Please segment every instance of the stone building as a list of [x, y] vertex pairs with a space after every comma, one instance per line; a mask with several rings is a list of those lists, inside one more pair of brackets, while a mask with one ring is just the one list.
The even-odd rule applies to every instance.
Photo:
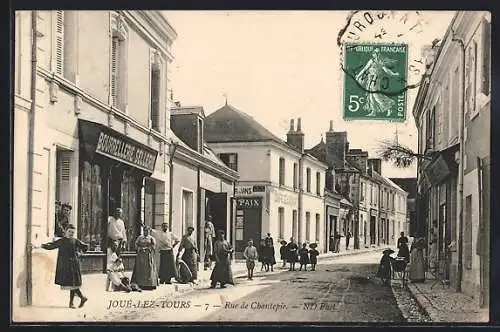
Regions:
[[491, 20], [489, 12], [471, 11], [460, 11], [455, 15], [439, 47], [425, 49], [428, 65], [427, 78], [419, 89], [413, 112], [419, 134], [419, 153], [426, 156], [418, 164], [418, 234], [428, 239], [428, 256], [431, 270], [436, 265], [444, 280], [448, 280], [456, 289], [476, 298], [481, 305], [488, 306], [489, 300], [490, 158], [490, 106]]
[[284, 239], [288, 241], [292, 235], [299, 243], [308, 242], [318, 242], [318, 250], [327, 251], [325, 228], [324, 185], [326, 165], [304, 151], [304, 136], [299, 118], [295, 129], [293, 120], [285, 141], [277, 137], [248, 115], [230, 105], [227, 104], [206, 117], [205, 124], [205, 138], [211, 149], [230, 167], [238, 170], [239, 178], [235, 191], [236, 208], [235, 225], [235, 243], [236, 255], [240, 258], [248, 239], [252, 238], [256, 243], [270, 232], [275, 240], [276, 253], [279, 252], [279, 240]]

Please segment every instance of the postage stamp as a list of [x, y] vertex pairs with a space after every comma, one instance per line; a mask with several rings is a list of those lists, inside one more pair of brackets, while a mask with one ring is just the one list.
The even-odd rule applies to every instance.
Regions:
[[374, 43], [350, 43], [345, 45], [344, 57], [344, 71], [343, 116], [345, 120], [358, 119], [404, 121], [406, 116], [407, 99], [406, 94], [408, 54], [408, 45], [404, 44]]

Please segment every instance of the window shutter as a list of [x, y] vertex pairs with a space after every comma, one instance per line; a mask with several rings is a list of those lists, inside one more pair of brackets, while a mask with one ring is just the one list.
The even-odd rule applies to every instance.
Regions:
[[71, 196], [71, 156], [72, 156], [71, 152], [59, 152], [58, 154], [57, 163], [56, 168], [57, 166], [57, 180], [57, 195], [56, 199], [62, 201], [62, 203], [70, 203], [69, 199]]
[[55, 35], [56, 45], [56, 67], [55, 69], [56, 73], [62, 75], [64, 66], [64, 11], [56, 11], [56, 31]]
[[159, 130], [160, 119], [159, 104], [159, 97], [160, 71], [156, 68], [152, 67], [151, 72], [151, 116], [152, 128], [155, 130]]
[[473, 46], [472, 63], [471, 73], [472, 77], [471, 78], [472, 82], [471, 99], [471, 112], [474, 113], [476, 108], [476, 104], [477, 78], [477, 57], [478, 53], [477, 50], [478, 46], [476, 42], [473, 42]]
[[111, 64], [111, 89], [112, 105], [116, 107], [118, 104], [118, 88], [119, 80], [118, 82], [119, 76], [118, 78], [119, 70], [119, 62], [118, 58], [119, 54], [118, 55], [119, 49], [119, 38], [115, 36], [112, 37]]
[[481, 82], [481, 92], [485, 94], [485, 95], [489, 95], [490, 91], [490, 71], [491, 49], [491, 24], [485, 19], [483, 19], [482, 24], [482, 42], [483, 54]]

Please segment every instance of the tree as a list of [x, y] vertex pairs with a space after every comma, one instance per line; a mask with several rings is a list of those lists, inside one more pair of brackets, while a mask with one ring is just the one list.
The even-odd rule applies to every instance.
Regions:
[[414, 152], [412, 149], [406, 146], [399, 143], [397, 139], [395, 140], [384, 140], [380, 142], [378, 152], [379, 156], [385, 161], [390, 162], [395, 166], [399, 168], [407, 168], [414, 164], [418, 160], [430, 160], [433, 158], [429, 155], [425, 155]]

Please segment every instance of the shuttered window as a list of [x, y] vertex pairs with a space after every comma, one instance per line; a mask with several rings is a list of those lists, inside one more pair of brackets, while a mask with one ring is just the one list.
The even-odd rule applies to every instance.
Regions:
[[311, 223], [310, 216], [310, 212], [306, 212], [306, 241], [310, 241], [310, 231]]
[[285, 181], [285, 159], [281, 157], [279, 160], [279, 185], [284, 185]]
[[483, 55], [482, 64], [481, 87], [481, 92], [486, 95], [489, 95], [490, 91], [490, 72], [491, 50], [491, 24], [485, 19], [483, 19], [482, 24], [482, 43]]
[[56, 73], [62, 75], [64, 67], [64, 15], [65, 17], [64, 11], [56, 11], [56, 24], [55, 43], [56, 43], [55, 47], [56, 51], [55, 68]]
[[315, 231], [315, 241], [319, 241], [320, 237], [320, 214], [316, 214], [316, 218]]
[[153, 66], [151, 70], [151, 128], [157, 131], [160, 131], [160, 76], [160, 72], [159, 67]]
[[119, 88], [120, 80], [120, 65], [119, 61], [121, 41], [118, 36], [113, 36], [112, 39], [111, 62], [111, 89], [112, 105], [115, 107], [119, 107]]

